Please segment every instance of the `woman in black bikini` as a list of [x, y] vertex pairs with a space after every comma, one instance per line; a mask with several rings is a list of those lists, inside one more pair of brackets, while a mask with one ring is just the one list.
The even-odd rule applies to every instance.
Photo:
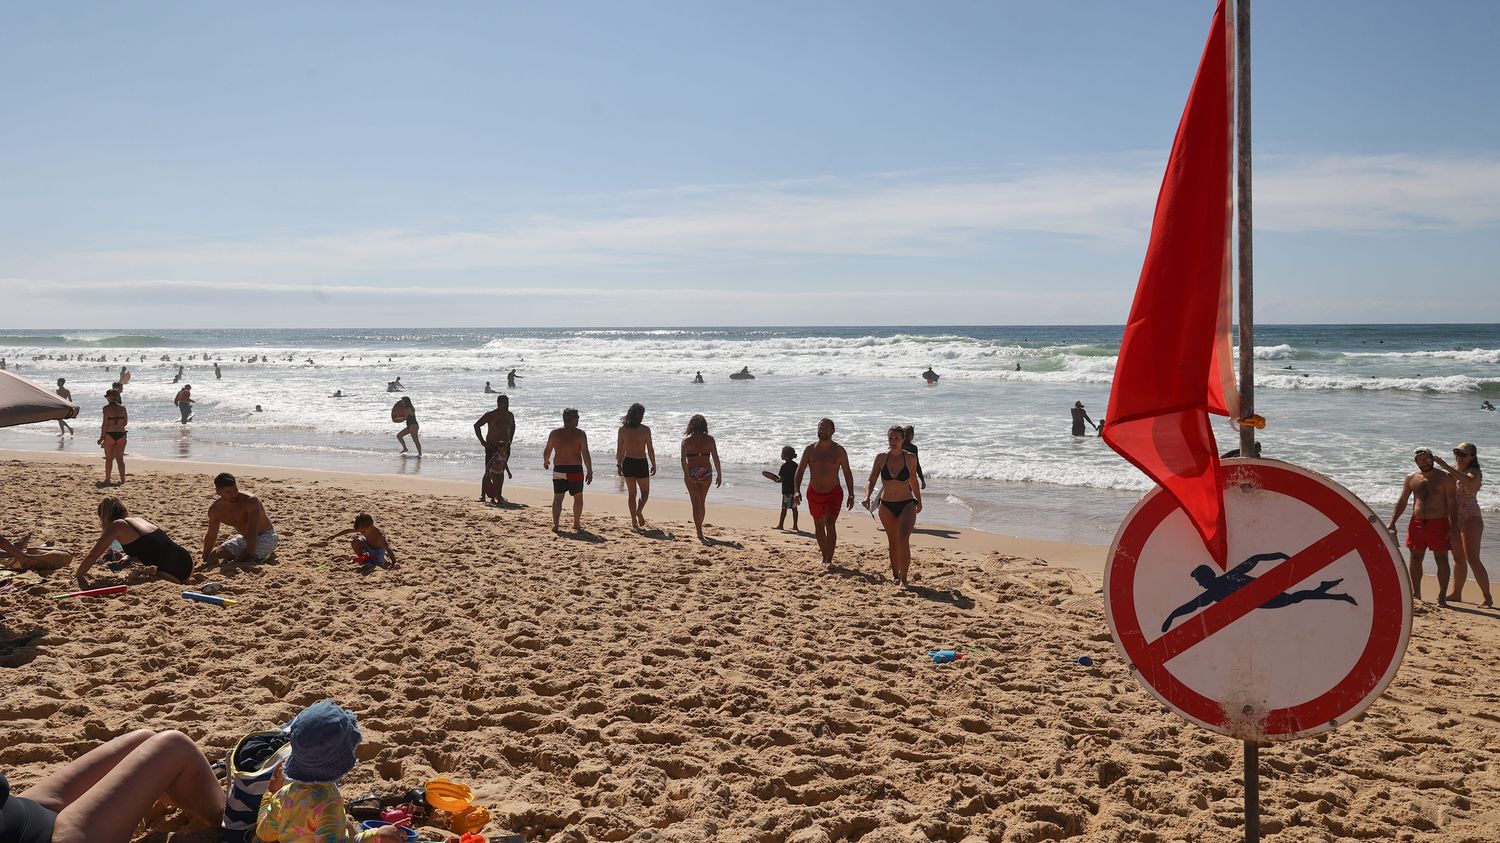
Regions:
[[81, 588], [88, 588], [86, 573], [108, 551], [113, 541], [118, 541], [126, 554], [147, 567], [147, 571], [176, 584], [185, 584], [193, 572], [193, 559], [189, 552], [171, 540], [165, 531], [143, 518], [131, 516], [120, 499], [111, 497], [103, 500], [97, 512], [104, 531], [94, 546], [81, 562], [76, 576]]
[[119, 483], [123, 484], [125, 477], [125, 469], [123, 459], [126, 443], [126, 429], [128, 422], [128, 413], [122, 402], [120, 390], [111, 388], [105, 394], [108, 403], [102, 409], [101, 435], [98, 442], [103, 448], [105, 463], [105, 477], [102, 485], [110, 485], [113, 468], [117, 465], [119, 472]]
[[[918, 484], [913, 480], [921, 473], [916, 457], [903, 449], [904, 433], [902, 426], [896, 425], [888, 429], [889, 450], [875, 458], [868, 484], [864, 505], [868, 509], [877, 477], [883, 482], [879, 516], [887, 536], [893, 579], [906, 589], [911, 559], [910, 541], [917, 515], [923, 508]], [[893, 466], [900, 466], [895, 472], [891, 470]]]
[[422, 448], [419, 436], [419, 425], [414, 407], [409, 396], [401, 398], [398, 404], [404, 404], [406, 413], [405, 418], [405, 427], [398, 433], [396, 438], [401, 446], [402, 454], [408, 451], [403, 438], [409, 435], [416, 448], [417, 457], [422, 457]]
[[641, 403], [631, 405], [621, 420], [621, 427], [617, 436], [617, 470], [624, 479], [628, 494], [628, 506], [632, 519], [632, 529], [642, 529], [646, 526], [643, 510], [650, 493], [650, 479], [656, 472], [656, 461], [650, 428], [642, 423], [645, 409]]
[[702, 543], [709, 543], [702, 532], [706, 511], [706, 497], [710, 484], [722, 486], [722, 471], [715, 440], [708, 432], [708, 427], [705, 417], [696, 413], [688, 423], [681, 446], [681, 463], [684, 473], [684, 481], [690, 499], [697, 536]]

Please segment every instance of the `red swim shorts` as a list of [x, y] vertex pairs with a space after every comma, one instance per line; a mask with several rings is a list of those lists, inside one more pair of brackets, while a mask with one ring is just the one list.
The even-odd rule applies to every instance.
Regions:
[[819, 492], [808, 486], [807, 493], [808, 512], [816, 520], [824, 520], [830, 516], [836, 517], [839, 512], [844, 501], [844, 493], [840, 485], [826, 492]]
[[1450, 520], [1446, 517], [1424, 519], [1412, 518], [1409, 524], [1406, 542], [1406, 548], [1416, 551], [1430, 549], [1436, 552], [1447, 552], [1450, 548]]

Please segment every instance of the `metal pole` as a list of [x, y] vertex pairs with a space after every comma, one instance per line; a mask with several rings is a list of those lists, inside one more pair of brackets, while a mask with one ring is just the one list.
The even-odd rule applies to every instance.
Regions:
[[[1253, 262], [1251, 167], [1251, 81], [1250, 48], [1250, 0], [1236, 0], [1236, 58], [1237, 198], [1238, 277], [1239, 291], [1238, 315], [1239, 337], [1239, 368], [1240, 416], [1244, 419], [1254, 415]], [[1254, 456], [1255, 428], [1243, 424], [1240, 428], [1240, 453], [1246, 457]]]
[[1245, 839], [1246, 843], [1259, 843], [1260, 835], [1258, 798], [1259, 794], [1258, 761], [1258, 744], [1253, 741], [1244, 741], [1244, 759]]
[[[1250, 0], [1236, 0], [1235, 32], [1236, 36], [1237, 226], [1238, 250], [1240, 383], [1241, 419], [1255, 415], [1254, 397], [1253, 241], [1251, 171], [1251, 99]], [[1252, 740], [1244, 743], [1244, 810], [1246, 843], [1259, 843], [1259, 745]], [[1246, 457], [1254, 456], [1255, 429], [1247, 425], [1240, 425], [1240, 451]]]

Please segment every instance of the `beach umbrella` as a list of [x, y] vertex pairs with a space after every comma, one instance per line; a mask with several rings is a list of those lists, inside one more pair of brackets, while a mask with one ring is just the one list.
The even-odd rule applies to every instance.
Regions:
[[75, 418], [79, 412], [79, 407], [8, 371], [0, 370], [0, 427], [19, 425], [52, 420]]

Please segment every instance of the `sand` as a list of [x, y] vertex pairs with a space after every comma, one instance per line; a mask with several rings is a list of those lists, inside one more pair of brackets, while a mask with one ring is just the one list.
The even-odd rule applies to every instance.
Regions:
[[[657, 534], [634, 534], [618, 497], [590, 493], [585, 536], [553, 536], [543, 491], [514, 489], [515, 509], [481, 506], [468, 485], [255, 467], [238, 469], [242, 487], [262, 496], [284, 539], [277, 564], [211, 572], [239, 604], [229, 609], [185, 602], [168, 583], [141, 583], [119, 598], [54, 602], [44, 595], [69, 589], [70, 571], [52, 572], [44, 586], [0, 596], [0, 640], [41, 633], [28, 644], [0, 644], [0, 768], [21, 788], [105, 739], [133, 727], [181, 728], [216, 758], [244, 733], [286, 720], [308, 703], [330, 696], [358, 713], [367, 739], [343, 794], [400, 792], [440, 773], [470, 784], [496, 818], [486, 831], [551, 841], [1210, 841], [1238, 839], [1241, 817], [1240, 744], [1188, 725], [1149, 697], [1117, 658], [1104, 621], [1097, 573], [1104, 549], [1030, 542], [926, 525], [914, 555], [914, 590], [904, 594], [887, 583], [884, 539], [862, 511], [847, 518], [836, 571], [821, 571], [812, 537], [774, 531], [775, 512], [708, 505], [712, 547], [696, 543], [682, 503], [652, 502]], [[1500, 613], [1420, 609], [1405, 664], [1389, 691], [1362, 716], [1329, 735], [1262, 749], [1264, 840], [1500, 840], [1500, 672], [1494, 665]], [[0, 462], [4, 530], [83, 549], [97, 536], [98, 462], [27, 457]], [[112, 491], [197, 553], [215, 466], [133, 460], [128, 485]], [[403, 564], [394, 568], [354, 568], [346, 544], [313, 544], [366, 510], [391, 534]], [[208, 843], [216, 837], [172, 815], [139, 839]], [[934, 665], [925, 652], [963, 644], [980, 651], [954, 664]]]

